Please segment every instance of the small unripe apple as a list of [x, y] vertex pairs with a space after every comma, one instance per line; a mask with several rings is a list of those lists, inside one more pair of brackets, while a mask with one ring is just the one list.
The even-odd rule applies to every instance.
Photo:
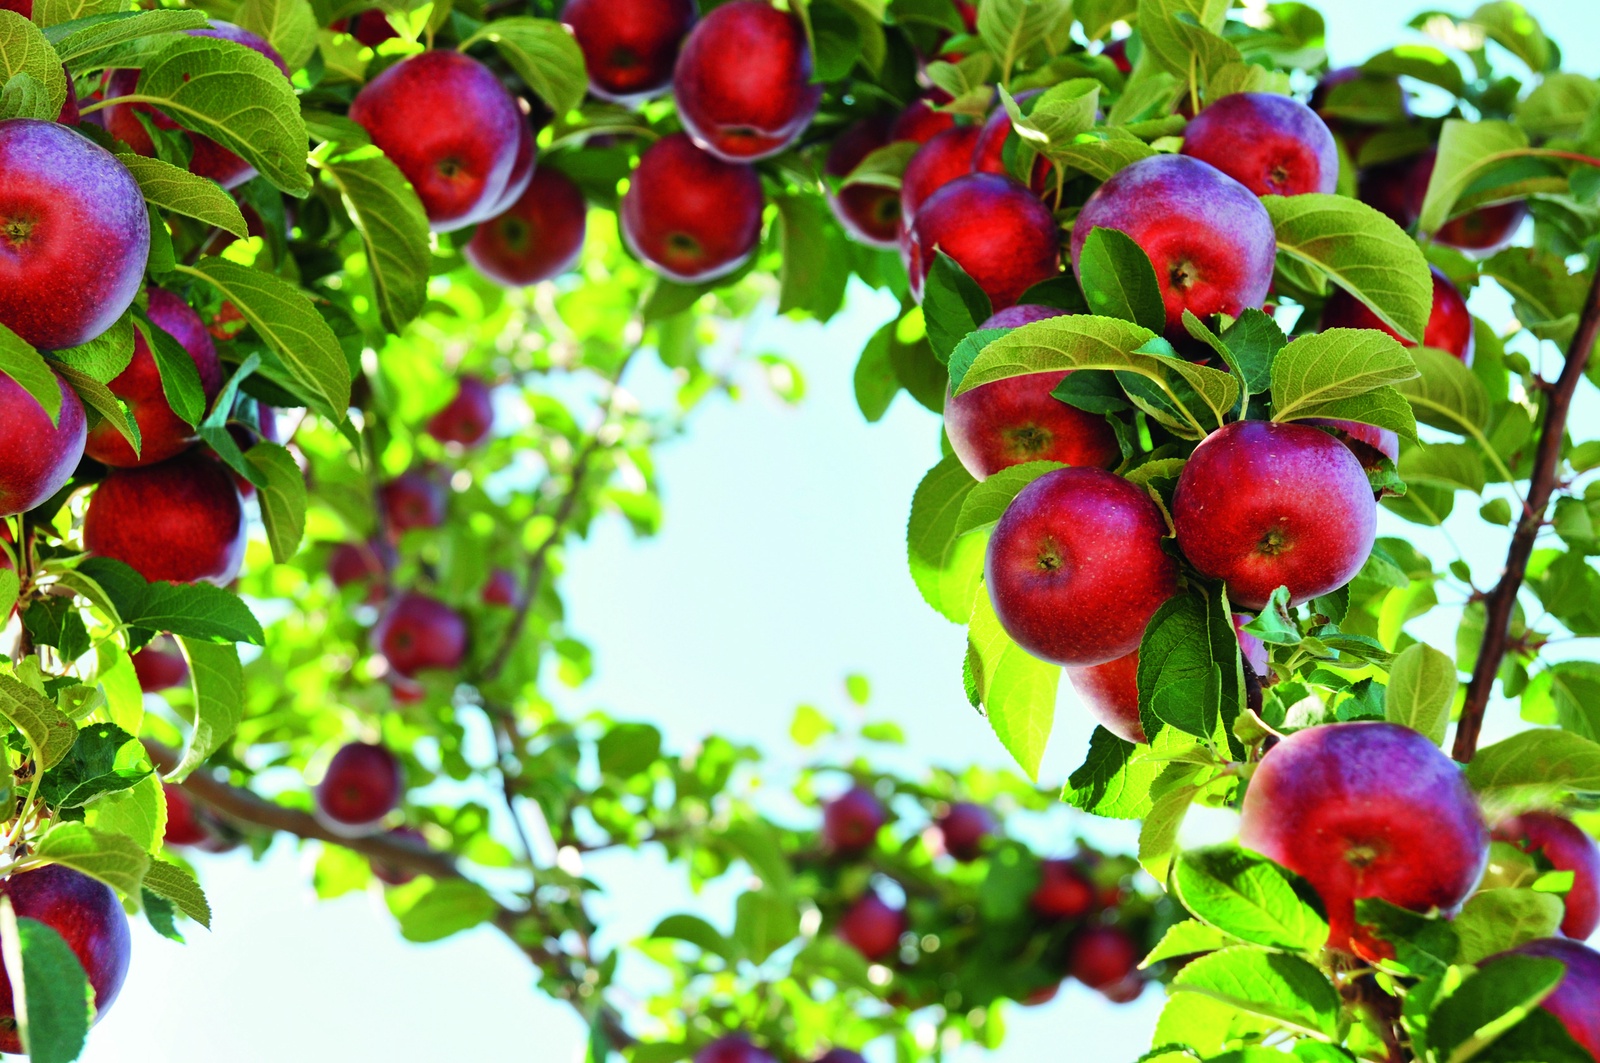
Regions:
[[907, 919], [904, 911], [889, 905], [874, 891], [869, 891], [852, 904], [840, 919], [836, 929], [838, 935], [871, 962], [878, 962], [890, 956], [898, 947], [900, 939], [907, 929]]
[[315, 792], [317, 810], [323, 818], [342, 828], [372, 829], [400, 803], [404, 787], [403, 771], [397, 758], [380, 744], [349, 743], [336, 752]]
[[443, 524], [448, 506], [448, 491], [428, 469], [416, 468], [407, 471], [384, 484], [378, 489], [378, 498], [385, 525], [393, 536], [398, 537], [408, 530], [434, 528]]
[[873, 845], [887, 818], [883, 805], [869, 788], [862, 786], [855, 786], [840, 797], [826, 804], [823, 811], [823, 838], [826, 845], [835, 852], [848, 855], [862, 852]]
[[494, 411], [491, 387], [477, 376], [464, 375], [459, 378], [457, 394], [427, 422], [427, 432], [440, 442], [455, 443], [469, 447], [477, 445], [487, 439], [493, 427]]
[[658, 141], [643, 153], [619, 209], [622, 233], [628, 248], [666, 277], [689, 285], [724, 276], [741, 266], [752, 254], [760, 238], [765, 199], [759, 174], [749, 165], [726, 162], [698, 148], [685, 134], [673, 134]]
[[1083, 929], [1074, 935], [1069, 947], [1068, 960], [1068, 973], [1091, 988], [1103, 991], [1119, 985], [1136, 971], [1140, 958], [1139, 948], [1125, 930], [1115, 926], [1091, 926]]
[[77, 393], [57, 374], [62, 404], [55, 425], [39, 402], [8, 375], [0, 373], [0, 518], [26, 512], [46, 501], [69, 481], [82, 458], [86, 439], [86, 414]]
[[458, 667], [466, 652], [467, 632], [464, 620], [454, 609], [435, 599], [413, 591], [399, 596], [387, 607], [373, 632], [373, 645], [387, 660], [392, 670], [409, 679], [424, 670], [448, 670]]
[[681, 42], [696, 21], [696, 0], [568, 0], [561, 15], [583, 51], [591, 93], [605, 100], [633, 101], [657, 94], [670, 85]]
[[[1422, 339], [1423, 345], [1446, 351], [1471, 367], [1474, 353], [1474, 333], [1473, 320], [1464, 298], [1456, 287], [1437, 266], [1430, 266], [1433, 286], [1432, 306]], [[1324, 306], [1320, 328], [1368, 328], [1380, 330], [1398, 340], [1406, 347], [1415, 347], [1416, 343], [1401, 337], [1365, 305], [1342, 288], [1336, 288]]]
[[966, 271], [989, 298], [996, 311], [1014, 305], [1029, 288], [1060, 274], [1060, 239], [1052, 211], [1029, 189], [1006, 176], [973, 172], [944, 185], [919, 207], [909, 237], [911, 287], [918, 300], [938, 250], [947, 254]]
[[[1575, 941], [1559, 939], [1538, 939], [1499, 955], [1517, 955], [1557, 960], [1565, 965], [1565, 973], [1553, 992], [1540, 1003], [1540, 1008], [1556, 1018], [1575, 1041], [1596, 1058], [1600, 1060], [1600, 953]], [[1493, 964], [1495, 957], [1484, 962]]]
[[189, 668], [186, 658], [175, 648], [170, 648], [157, 641], [146, 646], [132, 655], [131, 661], [143, 693], [156, 693], [181, 686], [188, 682]]
[[1182, 154], [1211, 164], [1258, 195], [1292, 196], [1307, 193], [1331, 194], [1336, 191], [1339, 169], [1338, 150], [1332, 133], [1315, 111], [1295, 99], [1270, 93], [1243, 93], [1227, 95], [1206, 106], [1185, 128]]
[[1565, 912], [1560, 930], [1568, 937], [1578, 940], [1588, 939], [1600, 926], [1600, 849], [1593, 838], [1569, 819], [1547, 811], [1530, 811], [1498, 823], [1492, 832], [1494, 839], [1515, 844], [1525, 852], [1542, 857], [1557, 871], [1571, 871], [1574, 875], [1573, 885], [1565, 897]]
[[951, 804], [944, 816], [939, 819], [938, 824], [945, 851], [959, 862], [969, 863], [981, 857], [991, 839], [998, 833], [999, 825], [994, 815], [986, 806], [971, 802], [956, 802]]
[[481, 274], [506, 287], [530, 286], [572, 270], [581, 255], [587, 229], [587, 203], [577, 185], [559, 171], [542, 167], [533, 173], [519, 197], [503, 211], [480, 224], [462, 254]]
[[1093, 910], [1096, 904], [1096, 891], [1092, 882], [1072, 861], [1063, 859], [1047, 859], [1040, 863], [1040, 881], [1030, 898], [1030, 905], [1035, 912], [1044, 918], [1069, 920], [1081, 918]]
[[226, 470], [217, 463], [192, 451], [157, 465], [114, 471], [94, 490], [83, 523], [83, 543], [90, 553], [123, 561], [149, 581], [229, 583], [237, 576], [243, 561], [247, 532], [241, 498]]
[[738, 1035], [728, 1035], [711, 1042], [694, 1055], [694, 1063], [776, 1063], [775, 1059], [768, 1053], [756, 1047], [745, 1037]]

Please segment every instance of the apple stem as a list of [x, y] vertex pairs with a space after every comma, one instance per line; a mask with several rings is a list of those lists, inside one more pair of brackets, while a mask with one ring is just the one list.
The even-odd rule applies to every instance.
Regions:
[[1503, 574], [1495, 586], [1484, 595], [1486, 611], [1484, 635], [1467, 692], [1453, 747], [1453, 758], [1463, 763], [1470, 762], [1476, 752], [1485, 713], [1496, 675], [1510, 646], [1510, 623], [1538, 532], [1545, 524], [1545, 513], [1558, 484], [1562, 442], [1573, 396], [1585, 370], [1600, 327], [1600, 269], [1596, 269], [1574, 337], [1569, 347], [1560, 376], [1547, 393], [1545, 415], [1538, 443], [1525, 506], [1511, 541]]

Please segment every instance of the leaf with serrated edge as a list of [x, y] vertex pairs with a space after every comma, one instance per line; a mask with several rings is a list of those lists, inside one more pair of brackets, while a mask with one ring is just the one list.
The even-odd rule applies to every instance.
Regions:
[[1051, 461], [1033, 461], [1005, 468], [979, 483], [967, 494], [962, 502], [954, 533], [958, 537], [969, 531], [997, 522], [1014, 497], [1026, 486], [1047, 473], [1066, 466], [1062, 463]]
[[981, 550], [975, 559], [967, 555], [968, 548], [956, 535], [954, 529], [968, 494], [977, 484], [954, 455], [945, 458], [925, 475], [914, 494], [907, 526], [907, 558], [913, 579], [928, 604], [952, 622], [964, 623], [971, 617], [972, 601], [982, 563]]
[[125, 313], [112, 326], [99, 336], [76, 347], [51, 351], [50, 360], [70, 365], [94, 380], [107, 385], [124, 371], [131, 362], [135, 351], [132, 313]]
[[131, 154], [118, 154], [118, 159], [138, 183], [147, 201], [159, 208], [193, 218], [214, 226], [241, 238], [248, 236], [247, 225], [236, 201], [216, 183], [158, 159]]
[[143, 887], [170, 901], [187, 916], [204, 927], [210, 929], [211, 910], [203, 890], [192, 874], [176, 865], [160, 859], [153, 859], [143, 880]]
[[123, 835], [92, 829], [80, 823], [59, 822], [40, 838], [25, 862], [40, 866], [56, 864], [68, 867], [106, 883], [124, 896], [136, 896], [151, 858], [134, 840]]
[[11, 10], [0, 9], [0, 86], [21, 72], [32, 78], [43, 91], [18, 94], [17, 102], [26, 102], [30, 109], [25, 113], [0, 115], [0, 118], [31, 118], [52, 121], [58, 116], [67, 96], [66, 82], [61, 60], [44, 34], [34, 23]]
[[34, 1063], [69, 1063], [81, 1054], [91, 1022], [94, 997], [92, 988], [77, 956], [57, 931], [45, 923], [29, 918], [17, 918], [9, 897], [0, 899], [0, 955], [8, 972], [16, 1030], [23, 1047]]
[[1418, 347], [1409, 351], [1419, 371], [1417, 378], [1396, 385], [1412, 406], [1418, 420], [1435, 427], [1461, 434], [1476, 434], [1487, 427], [1490, 407], [1489, 397], [1480, 379], [1458, 359], [1446, 352], [1426, 347]]
[[236, 646], [199, 641], [181, 637], [177, 640], [189, 665], [196, 706], [196, 716], [190, 740], [181, 760], [167, 776], [168, 781], [179, 782], [231, 738], [239, 723], [243, 709], [243, 675]]
[[1450, 657], [1423, 643], [1416, 643], [1402, 651], [1391, 663], [1384, 715], [1388, 721], [1409, 727], [1427, 736], [1437, 744], [1443, 742], [1449, 721], [1450, 709], [1458, 683], [1455, 663]]
[[1157, 962], [1164, 960], [1216, 950], [1240, 943], [1237, 939], [1215, 928], [1194, 919], [1187, 919], [1173, 925], [1167, 929], [1161, 940], [1141, 962], [1140, 969], [1145, 969]]
[[397, 332], [419, 313], [426, 301], [431, 258], [428, 222], [419, 198], [398, 168], [377, 147], [367, 146], [328, 159], [323, 171], [336, 183], [364, 244], [372, 269], [374, 292], [386, 327]]
[[460, 50], [464, 52], [477, 42], [487, 40], [495, 44], [506, 61], [558, 116], [579, 106], [587, 90], [587, 78], [583, 55], [571, 33], [560, 22], [522, 17], [495, 19], [461, 43]]
[[1265, 859], [1233, 846], [1186, 852], [1179, 857], [1172, 878], [1174, 889], [1187, 910], [1203, 921], [1252, 944], [1305, 951], [1315, 950], [1327, 941], [1328, 925], [1295, 891], [1282, 869]]
[[136, 455], [142, 448], [142, 442], [137, 423], [123, 400], [116, 397], [106, 385], [87, 374], [70, 365], [58, 364], [56, 368], [63, 378], [71, 385], [85, 405], [98, 413], [116, 429], [130, 445]]
[[245, 0], [238, 7], [232, 19], [239, 25], [265, 39], [277, 50], [291, 70], [297, 70], [306, 64], [317, 49], [317, 21], [311, 5], [305, 0]]
[[50, 26], [45, 35], [52, 41], [62, 62], [76, 69], [96, 67], [95, 56], [114, 46], [167, 33], [177, 33], [206, 26], [208, 22], [204, 12], [192, 10], [159, 9], [147, 11], [106, 13], [74, 19], [71, 23]]
[[1053, 724], [1055, 704], [1062, 668], [1033, 657], [1016, 645], [1001, 627], [986, 590], [981, 587], [975, 597], [972, 620], [969, 629], [969, 661], [975, 659], [973, 672], [980, 699], [997, 738], [1031, 779], [1035, 780]]
[[261, 513], [275, 561], [281, 564], [292, 558], [297, 551], [304, 533], [307, 496], [305, 480], [292, 455], [281, 445], [262, 440], [245, 453], [245, 460], [262, 474], [266, 482], [257, 490]]
[[12, 675], [0, 673], [0, 715], [13, 724], [27, 739], [45, 769], [52, 767], [66, 755], [77, 739], [77, 727], [56, 704]]
[[1316, 410], [1327, 404], [1360, 396], [1377, 388], [1415, 378], [1417, 367], [1405, 349], [1394, 338], [1374, 329], [1337, 329], [1299, 338], [1284, 347], [1273, 362], [1271, 391], [1274, 421], [1290, 421], [1317, 415]]
[[0, 373], [8, 376], [32, 396], [50, 417], [52, 424], [58, 424], [62, 399], [60, 385], [47, 361], [29, 344], [0, 322]]
[[1524, 731], [1479, 750], [1466, 770], [1466, 779], [1480, 795], [1513, 801], [1520, 794], [1534, 795], [1562, 791], [1600, 793], [1600, 745], [1573, 733], [1551, 728], [1539, 728]]

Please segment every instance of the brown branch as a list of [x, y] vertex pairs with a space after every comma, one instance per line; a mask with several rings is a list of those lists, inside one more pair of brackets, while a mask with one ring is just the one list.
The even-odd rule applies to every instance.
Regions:
[[1545, 417], [1537, 447], [1525, 508], [1513, 536], [1502, 577], [1485, 596], [1486, 613], [1484, 634], [1468, 689], [1454, 743], [1453, 758], [1463, 763], [1471, 761], [1476, 752], [1485, 713], [1496, 675], [1508, 650], [1511, 618], [1535, 543], [1557, 483], [1561, 449], [1572, 399], [1588, 362], [1600, 325], [1600, 264], [1597, 265], [1580, 319], [1559, 377], [1545, 398]]

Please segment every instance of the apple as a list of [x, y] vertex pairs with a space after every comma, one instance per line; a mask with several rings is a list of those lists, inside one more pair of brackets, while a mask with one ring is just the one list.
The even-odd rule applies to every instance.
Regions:
[[[829, 194], [827, 202], [841, 226], [852, 239], [871, 247], [892, 250], [898, 246], [902, 215], [899, 193], [893, 188], [870, 184], [854, 184]], [[850, 174], [871, 153], [889, 143], [890, 119], [879, 116], [857, 121], [841, 133], [833, 142], [826, 157], [824, 170], [827, 175], [842, 179]]]
[[342, 589], [354, 583], [368, 583], [372, 588], [366, 600], [370, 603], [382, 600], [389, 572], [397, 562], [393, 548], [381, 539], [375, 538], [362, 543], [341, 543], [336, 546], [330, 556], [328, 564], [329, 575], [336, 588]]
[[32, 20], [33, 0], [0, 0], [0, 10], [8, 10], [19, 14], [24, 18]]
[[1261, 610], [1276, 587], [1287, 585], [1293, 605], [1341, 588], [1359, 571], [1372, 550], [1376, 529], [1376, 502], [1366, 474], [1349, 448], [1327, 433], [1305, 425], [1241, 420], [1224, 426], [1204, 439], [1186, 462], [1174, 492], [1171, 511], [1180, 550], [1204, 576], [1224, 581], [1231, 602], [1248, 610]]
[[66, 96], [61, 109], [56, 119], [57, 123], [72, 126], [80, 125], [82, 118], [79, 98], [76, 88], [75, 80], [70, 70], [63, 64], [63, 70], [65, 74]]
[[1072, 861], [1063, 859], [1046, 859], [1039, 864], [1040, 881], [1030, 898], [1030, 905], [1037, 914], [1047, 919], [1060, 920], [1081, 919], [1096, 907], [1096, 891], [1092, 882]]
[[1009, 329], [1036, 322], [1062, 316], [1069, 316], [1068, 311], [1037, 304], [1017, 304], [997, 311], [978, 326], [978, 330], [1005, 328]]
[[1383, 213], [1403, 228], [1409, 228], [1416, 223], [1420, 203], [1412, 204], [1409, 182], [1415, 163], [1411, 158], [1364, 167], [1357, 177], [1357, 198]]
[[561, 18], [574, 35], [584, 55], [591, 92], [602, 99], [629, 102], [655, 95], [670, 86], [681, 43], [696, 21], [696, 0], [567, 0]]
[[[9, 898], [17, 917], [38, 920], [58, 933], [78, 959], [93, 989], [96, 1022], [111, 1008], [123, 985], [130, 961], [131, 939], [127, 917], [115, 893], [106, 884], [58, 864], [14, 874], [0, 882], [0, 892]], [[15, 1008], [10, 974], [0, 963], [0, 1051], [14, 1054], [23, 1051], [15, 1020]]]
[[1232, 616], [1233, 625], [1245, 667], [1254, 673], [1257, 678], [1265, 678], [1271, 675], [1270, 654], [1266, 645], [1255, 635], [1245, 630], [1245, 626], [1255, 619], [1252, 615], [1235, 612]]
[[1457, 765], [1425, 736], [1409, 728], [1385, 722], [1349, 722], [1316, 726], [1290, 734], [1266, 753], [1253, 776], [1242, 805], [1240, 843], [1306, 878], [1324, 903], [1330, 922], [1329, 947], [1358, 950], [1368, 957], [1383, 946], [1355, 924], [1354, 901], [1372, 896], [1413, 911], [1454, 910], [1474, 890], [1487, 864], [1490, 836], [1475, 798]]
[[872, 791], [866, 787], [857, 785], [838, 798], [826, 804], [823, 810], [823, 839], [828, 848], [838, 853], [848, 855], [860, 853], [873, 845], [887, 818], [884, 807]]
[[1161, 547], [1168, 528], [1160, 509], [1143, 489], [1107, 471], [1088, 468], [1065, 468], [1047, 473], [1020, 490], [999, 520], [989, 542], [985, 565], [986, 585], [1002, 628], [1026, 651], [1045, 660], [1069, 666], [1099, 665], [1136, 650], [1150, 617], [1177, 589], [1177, 564]]
[[132, 655], [131, 659], [142, 693], [157, 693], [187, 684], [189, 677], [189, 667], [186, 659], [178, 649], [167, 644], [168, 640], [164, 639], [147, 645]]
[[167, 816], [164, 837], [164, 844], [179, 846], [197, 846], [211, 839], [212, 835], [196, 806], [181, 787], [163, 782], [162, 787], [166, 800]]
[[1029, 288], [1060, 274], [1060, 242], [1055, 220], [1049, 208], [1025, 186], [1001, 175], [976, 173], [960, 177], [938, 190], [918, 208], [909, 239], [910, 275], [913, 294], [919, 299], [936, 251], [944, 251], [963, 268], [989, 297], [993, 310], [1002, 310], [1016, 303]]
[[1577, 940], [1588, 939], [1600, 926], [1600, 848], [1587, 833], [1566, 817], [1545, 811], [1529, 811], [1501, 822], [1491, 831], [1494, 839], [1515, 844], [1524, 851], [1542, 858], [1556, 871], [1574, 872], [1574, 883], [1565, 898], [1565, 913], [1561, 926], [1562, 934]]
[[408, 679], [425, 670], [447, 670], [457, 668], [466, 653], [467, 633], [465, 622], [456, 611], [438, 600], [416, 592], [406, 592], [397, 597], [384, 612], [373, 632], [374, 647], [387, 659], [391, 670]]
[[[501, 195], [492, 207], [486, 208], [484, 217], [492, 219], [510, 210], [521, 199], [534, 179], [537, 162], [537, 134], [525, 114], [519, 125], [517, 147], [511, 174]], [[528, 110], [527, 102], [513, 97], [520, 111]]]
[[775, 1059], [766, 1052], [756, 1047], [745, 1037], [737, 1035], [728, 1035], [711, 1042], [694, 1055], [693, 1063], [776, 1063]]
[[112, 154], [65, 125], [32, 119], [0, 120], [0, 322], [38, 349], [53, 350], [80, 345], [104, 333], [129, 308], [142, 285], [150, 241], [149, 215], [139, 186]]
[[434, 231], [453, 231], [493, 216], [511, 182], [526, 118], [507, 89], [485, 65], [452, 49], [417, 54], [389, 67], [359, 90], [349, 109], [349, 117], [363, 127], [416, 190]]
[[348, 32], [360, 43], [371, 48], [375, 48], [386, 40], [396, 39], [401, 36], [394, 28], [387, 15], [381, 8], [370, 8], [348, 18], [336, 20], [327, 27], [334, 32]]
[[1072, 265], [1079, 274], [1083, 244], [1095, 227], [1113, 229], [1128, 235], [1152, 260], [1165, 304], [1169, 330], [1181, 330], [1184, 309], [1203, 319], [1219, 312], [1238, 317], [1246, 308], [1261, 308], [1271, 285], [1277, 244], [1270, 216], [1256, 195], [1239, 182], [1208, 163], [1182, 155], [1158, 155], [1136, 161], [1109, 178], [1088, 199], [1074, 223], [1071, 238]]
[[192, 451], [155, 466], [113, 470], [92, 495], [83, 522], [83, 543], [90, 553], [123, 561], [149, 581], [229, 583], [237, 576], [243, 561], [247, 530], [240, 495], [224, 467]]
[[0, 518], [26, 512], [48, 500], [70, 480], [83, 455], [86, 437], [86, 414], [78, 394], [57, 374], [62, 403], [55, 425], [37, 400], [6, 374], [0, 372]]
[[630, 250], [666, 277], [685, 284], [699, 283], [729, 274], [750, 258], [760, 238], [765, 201], [760, 176], [750, 165], [727, 162], [700, 149], [684, 133], [663, 137], [643, 153], [619, 208], [622, 235]]
[[1392, 430], [1345, 420], [1317, 418], [1308, 418], [1296, 423], [1316, 426], [1328, 430], [1350, 448], [1365, 469], [1374, 470], [1380, 467], [1384, 458], [1392, 463], [1399, 462], [1399, 436]]
[[507, 569], [498, 567], [492, 570], [481, 592], [481, 601], [487, 605], [509, 607], [515, 603], [519, 589], [517, 577]]
[[1061, 982], [1055, 982], [1034, 990], [1018, 1002], [1025, 1007], [1038, 1007], [1051, 1002], [1058, 996], [1061, 988]]
[[671, 82], [679, 117], [686, 131], [701, 148], [728, 162], [748, 162], [778, 154], [794, 142], [809, 124], [821, 100], [822, 86], [813, 82], [812, 56], [804, 25], [794, 13], [779, 10], [764, 0], [732, 0], [715, 8], [693, 28], [683, 42]]
[[959, 862], [970, 863], [982, 856], [992, 838], [998, 833], [999, 825], [993, 813], [985, 806], [971, 802], [954, 802], [937, 822], [945, 851]]
[[[1515, 200], [1481, 207], [1449, 220], [1432, 235], [1435, 242], [1484, 257], [1509, 245], [1528, 213], [1525, 201]], [[1418, 157], [1407, 178], [1408, 212], [1414, 217], [1420, 217], [1425, 196], [1436, 162], [1436, 149], [1430, 149]]]
[[1099, 992], [1110, 1002], [1116, 1004], [1132, 1003], [1142, 995], [1147, 983], [1143, 977], [1135, 970], [1113, 984], [1099, 988]]
[[909, 103], [895, 118], [889, 129], [889, 142], [910, 140], [924, 145], [936, 135], [955, 126], [955, 118], [953, 114], [935, 109], [951, 102], [953, 98], [942, 90], [934, 89]]
[[841, 917], [836, 928], [838, 936], [857, 950], [870, 962], [879, 962], [890, 956], [897, 949], [901, 937], [907, 930], [907, 919], [903, 910], [890, 906], [874, 891], [870, 890], [852, 904]]
[[1068, 974], [1091, 988], [1103, 991], [1118, 986], [1136, 971], [1141, 955], [1139, 948], [1127, 932], [1117, 926], [1090, 926], [1078, 931], [1070, 941], [1068, 955]]
[[367, 830], [374, 827], [400, 804], [404, 788], [403, 770], [397, 758], [380, 744], [349, 743], [335, 753], [315, 791], [316, 808], [322, 818], [342, 828]]
[[1269, 93], [1245, 92], [1230, 94], [1212, 102], [1190, 121], [1184, 132], [1183, 155], [1208, 163], [1260, 196], [1292, 196], [1307, 193], [1332, 194], [1336, 189], [1339, 171], [1339, 156], [1333, 134], [1315, 111], [1293, 98]]
[[[1574, 1040], [1593, 1056], [1600, 1060], [1600, 953], [1575, 941], [1560, 939], [1538, 939], [1499, 955], [1517, 955], [1558, 960], [1567, 968], [1555, 990], [1540, 1003], [1540, 1008], [1556, 1018]], [[1492, 957], [1484, 963], [1491, 963], [1499, 957]]]
[[1120, 38], [1106, 44], [1103, 48], [1101, 54], [1110, 59], [1120, 73], [1127, 75], [1132, 72], [1132, 64], [1127, 55], [1128, 38]]
[[[984, 121], [974, 145], [972, 167], [973, 171], [1000, 174], [1007, 174], [1004, 158], [1004, 148], [1013, 130], [1009, 112], [1001, 105], [995, 108]], [[1029, 185], [1035, 193], [1042, 194], [1050, 188], [1051, 165], [1048, 159], [1041, 155], [1035, 158], [1030, 174]], [[1042, 90], [1028, 90], [1016, 94], [1014, 98], [1019, 103], [1039, 94]]]
[[855, 1051], [841, 1048], [835, 1048], [830, 1050], [818, 1059], [815, 1063], [866, 1063], [865, 1058]]
[[[1422, 339], [1422, 345], [1446, 351], [1471, 367], [1474, 353], [1474, 325], [1466, 301], [1457, 288], [1437, 266], [1430, 266], [1433, 288], [1432, 305]], [[1400, 341], [1406, 348], [1418, 345], [1401, 337], [1364, 304], [1342, 288], [1335, 288], [1324, 306], [1320, 328], [1368, 328], [1380, 330]]]
[[408, 530], [434, 528], [443, 524], [448, 506], [448, 492], [429, 468], [413, 468], [381, 485], [378, 490], [378, 501], [385, 525], [392, 536], [397, 538]]
[[[386, 885], [395, 886], [406, 885], [417, 878], [417, 873], [404, 868], [394, 866], [374, 858], [370, 863], [373, 875]], [[408, 843], [419, 848], [427, 849], [426, 838], [421, 831], [409, 826], [403, 826], [388, 830], [387, 835], [392, 839]]]
[[[138, 426], [142, 446], [138, 454], [110, 422], [102, 421], [88, 434], [85, 452], [93, 459], [114, 467], [148, 466], [166, 460], [188, 449], [196, 437], [196, 429], [176, 415], [167, 399], [157, 363], [142, 331], [135, 330], [132, 361], [108, 386], [112, 394], [124, 401]], [[148, 311], [152, 323], [178, 340], [195, 364], [208, 409], [222, 388], [223, 372], [213, 341], [198, 314], [181, 298], [160, 288], [150, 289]]]
[[972, 124], [953, 127], [934, 136], [913, 155], [902, 176], [900, 192], [900, 212], [907, 225], [912, 223], [919, 208], [933, 194], [953, 181], [972, 172], [972, 159], [981, 129]]
[[427, 422], [427, 432], [440, 442], [455, 443], [468, 447], [477, 445], [487, 439], [493, 427], [494, 409], [490, 385], [475, 375], [461, 375], [455, 396]]
[[586, 234], [587, 204], [577, 185], [559, 171], [546, 168], [535, 170], [520, 196], [502, 212], [480, 224], [462, 252], [466, 258], [485, 277], [507, 287], [528, 286], [571, 271], [581, 255]]

